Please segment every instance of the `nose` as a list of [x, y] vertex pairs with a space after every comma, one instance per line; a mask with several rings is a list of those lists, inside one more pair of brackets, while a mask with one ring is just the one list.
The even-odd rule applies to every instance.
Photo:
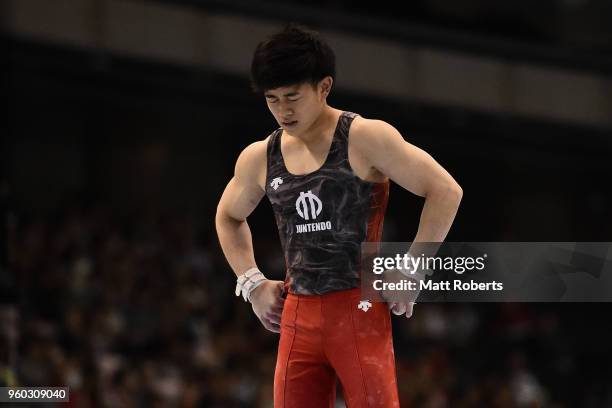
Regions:
[[278, 113], [279, 113], [281, 117], [288, 117], [293, 115], [294, 113], [293, 109], [290, 107], [288, 103], [284, 101], [280, 101], [277, 107], [278, 109]]
[[294, 112], [293, 111], [292, 109], [284, 106], [282, 106], [281, 109], [281, 115], [284, 117], [288, 117], [292, 116]]
[[280, 115], [280, 121], [283, 122], [288, 122], [292, 120], [292, 113], [289, 113], [285, 112]]

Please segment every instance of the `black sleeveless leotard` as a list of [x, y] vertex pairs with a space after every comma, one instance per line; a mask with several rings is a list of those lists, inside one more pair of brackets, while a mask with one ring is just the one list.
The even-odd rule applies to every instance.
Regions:
[[349, 164], [348, 155], [348, 139], [350, 126], [357, 113], [343, 112], [338, 121], [327, 158], [320, 169], [304, 175], [293, 175], [286, 169], [280, 147], [282, 128], [277, 129], [270, 136], [267, 148], [266, 194], [273, 208], [285, 257], [286, 269], [285, 292], [297, 294], [314, 295], [359, 287], [360, 282], [360, 267], [361, 243], [365, 241], [376, 242], [380, 241], [389, 192], [389, 181], [378, 183], [364, 181], [355, 175]]

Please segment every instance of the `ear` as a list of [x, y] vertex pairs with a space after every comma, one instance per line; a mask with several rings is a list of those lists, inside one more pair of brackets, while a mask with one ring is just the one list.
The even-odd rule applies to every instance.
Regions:
[[333, 78], [330, 76], [328, 76], [324, 78], [319, 82], [319, 88], [322, 96], [325, 98], [328, 96], [331, 91], [332, 86], [333, 82]]

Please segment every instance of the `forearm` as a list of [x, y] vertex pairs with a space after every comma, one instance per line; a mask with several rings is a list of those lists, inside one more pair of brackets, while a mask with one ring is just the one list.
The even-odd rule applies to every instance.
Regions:
[[[416, 257], [423, 256], [435, 256], [438, 251], [440, 245], [445, 239], [449, 231], [458, 209], [462, 196], [462, 189], [457, 185], [431, 190], [426, 196], [425, 203], [422, 210], [418, 232], [409, 250], [409, 254]], [[415, 302], [420, 292], [420, 281], [425, 279], [425, 275], [430, 275], [422, 264], [417, 268], [417, 264], [413, 264], [410, 271], [402, 271], [403, 274], [417, 282], [417, 289], [403, 292], [401, 298], [402, 302]]]
[[456, 214], [462, 197], [462, 189], [457, 185], [452, 185], [441, 187], [433, 190], [427, 194], [421, 214], [418, 231], [414, 240], [416, 242], [443, 242], [447, 236]]
[[252, 242], [252, 237], [250, 229], [246, 220], [242, 221], [232, 218], [218, 211], [216, 218], [216, 227], [219, 240], [222, 250], [230, 266], [236, 275], [239, 276], [249, 269], [257, 266], [255, 260]]

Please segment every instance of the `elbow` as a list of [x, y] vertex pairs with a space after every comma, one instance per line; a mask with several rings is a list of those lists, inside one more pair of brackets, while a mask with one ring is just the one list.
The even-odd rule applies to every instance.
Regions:
[[454, 181], [450, 183], [444, 183], [437, 186], [433, 191], [434, 195], [438, 197], [449, 204], [454, 206], [458, 208], [463, 196], [463, 190], [459, 184]]
[[457, 183], [455, 181], [455, 185], [453, 187], [453, 193], [456, 198], [457, 204], [458, 206], [461, 201], [463, 197], [463, 190], [461, 186]]
[[225, 209], [219, 205], [216, 210], [215, 221], [216, 226], [217, 230], [225, 226], [239, 224], [246, 220], [241, 220], [234, 217]]
[[215, 218], [215, 224], [218, 231], [230, 218], [227, 213], [227, 212], [223, 210], [220, 206], [217, 206]]
[[457, 208], [458, 208], [463, 196], [463, 190], [459, 184], [455, 182], [448, 187], [450, 198], [455, 204]]

